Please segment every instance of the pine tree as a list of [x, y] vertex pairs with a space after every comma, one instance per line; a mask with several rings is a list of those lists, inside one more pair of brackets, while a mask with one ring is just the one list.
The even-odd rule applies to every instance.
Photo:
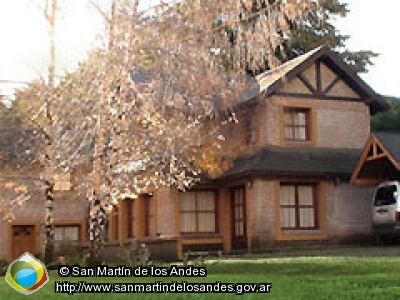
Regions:
[[[335, 17], [345, 17], [349, 11], [346, 3], [341, 0], [318, 0], [312, 3], [312, 7], [309, 11], [308, 15], [302, 18], [301, 22], [288, 22], [289, 28], [281, 27], [278, 33], [284, 42], [282, 44], [258, 46], [265, 58], [264, 62], [260, 64], [260, 60], [257, 59], [258, 64], [249, 63], [247, 66], [248, 73], [253, 75], [261, 73], [275, 66], [269, 63], [269, 56], [276, 56], [283, 62], [294, 58], [318, 47], [322, 45], [328, 46], [331, 50], [336, 51], [345, 62], [354, 67], [357, 72], [366, 72], [369, 65], [373, 65], [371, 59], [379, 55], [370, 50], [356, 51], [352, 51], [346, 48], [346, 42], [350, 37], [341, 33], [335, 26], [333, 21]], [[240, 20], [240, 24], [234, 24], [234, 26], [224, 26], [222, 32], [230, 35], [231, 42], [235, 46], [240, 43], [242, 37], [241, 34], [243, 28], [255, 31], [260, 20], [272, 25], [277, 24], [281, 24], [282, 20], [277, 15], [281, 8], [282, 4], [282, 0], [250, 0], [243, 1], [238, 13]], [[245, 45], [241, 52], [252, 56], [251, 45]], [[270, 48], [275, 48], [275, 53], [268, 53]], [[291, 32], [290, 36], [286, 35], [286, 31]], [[296, 8], [300, 5], [296, 3]]]
[[371, 59], [379, 55], [370, 50], [352, 51], [346, 48], [346, 42], [351, 36], [341, 34], [332, 22], [334, 17], [346, 17], [349, 11], [346, 3], [340, 0], [319, 0], [319, 8], [312, 10], [307, 19], [302, 25], [294, 30], [293, 38], [288, 45], [289, 51], [288, 59], [290, 59], [307, 52], [321, 45], [326, 45], [338, 53], [345, 62], [354, 67], [357, 72], [367, 72], [368, 66], [373, 64]]

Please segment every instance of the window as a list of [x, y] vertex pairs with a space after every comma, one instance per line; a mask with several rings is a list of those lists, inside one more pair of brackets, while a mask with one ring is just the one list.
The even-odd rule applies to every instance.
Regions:
[[70, 247], [73, 246], [77, 246], [79, 245], [80, 237], [80, 229], [81, 229], [80, 225], [55, 225], [54, 228], [54, 247], [56, 252], [59, 253], [63, 253], [67, 252]]
[[194, 191], [181, 193], [180, 202], [180, 213], [181, 233], [214, 233], [217, 231], [216, 220], [216, 192], [212, 190], [203, 191]]
[[65, 251], [68, 246], [75, 245], [79, 245], [80, 237], [80, 225], [55, 225], [54, 228], [54, 232], [55, 248], [56, 252]]
[[55, 241], [79, 241], [79, 234], [80, 226], [78, 225], [67, 225], [63, 226], [57, 225], [54, 228], [54, 237]]
[[397, 190], [395, 185], [389, 185], [387, 186], [383, 186], [379, 188], [378, 189], [376, 193], [375, 199], [374, 206], [383, 206], [396, 204]]
[[127, 229], [126, 234], [128, 239], [130, 238], [134, 238], [134, 200], [130, 199], [125, 199], [126, 207], [125, 205], [126, 213], [126, 221]]
[[71, 188], [71, 181], [70, 174], [68, 173], [65, 173], [61, 174], [55, 174], [54, 177], [54, 183], [55, 181], [54, 190], [57, 191], [69, 191]]
[[311, 140], [310, 131], [310, 109], [303, 108], [299, 108], [285, 107], [284, 110], [284, 139], [287, 141], [307, 141]]
[[144, 200], [145, 216], [144, 214], [145, 220], [145, 237], [154, 236], [155, 236], [155, 226], [154, 221], [155, 209], [155, 205], [154, 200], [152, 195], [146, 195], [144, 196]]
[[109, 241], [110, 240], [114, 241], [119, 240], [119, 210], [118, 206], [114, 206], [114, 207], [109, 216], [110, 224], [111, 225], [108, 232], [109, 237]]
[[315, 185], [303, 185], [281, 184], [280, 191], [280, 224], [282, 229], [317, 229], [318, 225], [316, 198], [316, 189]]

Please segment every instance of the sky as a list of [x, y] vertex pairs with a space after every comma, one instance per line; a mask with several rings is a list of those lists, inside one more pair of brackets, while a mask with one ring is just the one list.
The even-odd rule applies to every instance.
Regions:
[[[396, 40], [397, 35], [395, 31], [399, 21], [400, 1], [396, 0], [346, 0], [350, 13], [344, 18], [337, 19], [336, 24], [342, 33], [351, 36], [347, 44], [349, 50], [373, 50], [381, 55], [373, 60], [374, 64], [370, 69], [368, 73], [361, 76], [375, 91], [383, 95], [400, 96], [400, 89], [397, 71], [400, 67], [398, 51], [400, 45], [400, 41]], [[49, 59], [48, 27], [41, 11], [37, 6], [43, 4], [46, 0], [0, 0], [0, 38], [1, 42], [0, 51], [0, 93], [10, 97], [14, 88], [21, 87], [25, 83], [3, 83], [8, 80], [26, 82], [41, 76], [45, 76]], [[66, 71], [73, 70], [86, 56], [87, 51], [99, 41], [98, 35], [104, 28], [101, 16], [84, 0], [59, 0], [61, 10], [59, 23], [57, 27], [57, 74], [61, 75]], [[144, 5], [154, 4], [158, 0], [145, 0]], [[106, 8], [110, 0], [99, 0]]]

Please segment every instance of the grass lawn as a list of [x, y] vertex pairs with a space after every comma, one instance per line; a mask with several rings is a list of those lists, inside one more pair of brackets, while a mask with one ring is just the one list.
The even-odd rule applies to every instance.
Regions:
[[[246, 259], [235, 259], [225, 260], [208, 268], [208, 276], [204, 278], [113, 278], [59, 278], [54, 270], [50, 272], [50, 281], [39, 291], [29, 296], [29, 299], [59, 299], [63, 298], [84, 299], [127, 299], [133, 297], [138, 297], [146, 299], [160, 298], [179, 299], [207, 299], [211, 297], [221, 299], [236, 297], [250, 299], [308, 299], [400, 299], [400, 248], [390, 249], [382, 248], [378, 251], [361, 250], [344, 255], [327, 255], [313, 256]], [[214, 282], [219, 281], [229, 283], [245, 282], [250, 283], [272, 283], [271, 294], [247, 294], [240, 296], [233, 294], [143, 294], [139, 295], [125, 294], [77, 294], [71, 295], [54, 293], [55, 280], [61, 280], [97, 282], [153, 282], [158, 281], [169, 282], [173, 281], [204, 282]], [[27, 296], [18, 293], [8, 286], [4, 280], [0, 280], [0, 299], [26, 299]]]

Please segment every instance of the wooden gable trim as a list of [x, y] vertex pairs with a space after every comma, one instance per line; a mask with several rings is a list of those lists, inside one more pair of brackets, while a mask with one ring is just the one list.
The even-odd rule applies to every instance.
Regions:
[[316, 93], [317, 95], [317, 91], [313, 86], [303, 74], [300, 74], [297, 76], [300, 80], [308, 89], [311, 93], [315, 95]]
[[[336, 77], [327, 85], [325, 89], [322, 89], [322, 84], [324, 80], [323, 77], [321, 63], [325, 66], [335, 74], [337, 73], [329, 68], [330, 67], [322, 62], [319, 58], [314, 64], [314, 66], [309, 66], [315, 69], [315, 86], [311, 83], [309, 78], [308, 78], [302, 73], [298, 74], [297, 77], [306, 87], [310, 91], [314, 97], [323, 98], [325, 97], [330, 99], [328, 100], [334, 100], [341, 99], [339, 100], [357, 99], [362, 100], [370, 104], [370, 99], [361, 99], [362, 97], [354, 88], [353, 86], [347, 84], [340, 76], [336, 75]], [[328, 93], [341, 81], [345, 84], [349, 86], [349, 88], [355, 92], [359, 97], [351, 97], [328, 95]], [[302, 95], [305, 93], [299, 93], [298, 94]], [[281, 93], [278, 90], [277, 93]], [[282, 93], [287, 93], [286, 91]], [[297, 93], [293, 93], [296, 95]]]
[[272, 93], [277, 92], [277, 90], [282, 88], [284, 84], [296, 77], [299, 74], [309, 67], [320, 57], [326, 54], [330, 50], [326, 47], [320, 47], [322, 48], [312, 54], [305, 60], [297, 65], [286, 74], [286, 75], [272, 83], [264, 92], [267, 96], [271, 95]]
[[[359, 179], [358, 177], [362, 168], [366, 162], [384, 158], [386, 158], [392, 163], [394, 167], [400, 170], [400, 165], [387, 150], [377, 137], [373, 134], [371, 134], [367, 141], [355, 170], [351, 178], [351, 184], [361, 185], [366, 184], [376, 184], [382, 181], [378, 179]], [[378, 149], [380, 149], [381, 153], [378, 153]], [[372, 155], [370, 155], [371, 149], [372, 151]]]
[[366, 160], [372, 144], [374, 140], [374, 138], [372, 134], [368, 139], [362, 153], [359, 161], [354, 172], [353, 173], [350, 181], [352, 185], [353, 184], [357, 184], [356, 182], [360, 172]]
[[316, 70], [315, 75], [316, 73], [317, 92], [318, 95], [321, 95], [322, 93], [322, 88], [321, 67], [321, 62], [322, 61], [318, 60], [315, 65]]
[[340, 77], [336, 77], [322, 92], [322, 94], [328, 94], [331, 89], [341, 80]]
[[388, 106], [386, 102], [383, 97], [375, 93], [370, 86], [365, 83], [357, 74], [353, 68], [349, 65], [345, 63], [334, 53], [330, 53], [327, 58], [333, 63], [335, 67], [339, 68], [339, 72], [334, 68], [330, 68], [336, 73], [344, 73], [340, 75], [343, 77], [344, 82], [348, 84], [350, 87], [356, 91], [361, 89], [363, 93], [367, 94], [369, 98], [370, 97], [377, 98], [377, 101], [382, 101]]
[[[381, 142], [376, 136], [372, 134], [374, 136], [376, 143], [377, 146], [382, 150], [382, 154], [384, 154], [394, 166], [396, 168], [399, 170], [400, 170], [400, 162], [397, 162], [395, 158], [392, 155], [385, 147]], [[375, 153], [375, 157], [377, 157], [379, 156], [376, 151]]]
[[360, 78], [354, 70], [340, 59], [337, 54], [331, 51], [326, 47], [322, 47], [294, 67], [283, 76], [275, 81], [263, 91], [263, 95], [268, 97], [273, 94], [282, 93], [278, 91], [287, 83], [309, 67], [314, 63], [316, 66], [316, 71], [317, 83], [317, 96], [314, 95], [315, 98], [320, 97], [319, 93], [324, 96], [323, 99], [336, 100], [354, 100], [349, 98], [326, 96], [318, 87], [322, 83], [320, 82], [321, 72], [321, 62], [325, 63], [333, 72], [339, 75], [346, 84], [358, 94], [362, 97], [357, 101], [363, 101], [370, 106], [371, 113], [373, 114], [379, 111], [385, 110], [389, 108], [389, 105], [383, 96], [379, 95]]
[[323, 95], [318, 95], [314, 94], [314, 95], [299, 93], [294, 93], [282, 92], [278, 91], [273, 95], [288, 97], [297, 98], [301, 98], [323, 100], [333, 100], [344, 101], [365, 102], [365, 99], [360, 98], [344, 97], [339, 96]]

